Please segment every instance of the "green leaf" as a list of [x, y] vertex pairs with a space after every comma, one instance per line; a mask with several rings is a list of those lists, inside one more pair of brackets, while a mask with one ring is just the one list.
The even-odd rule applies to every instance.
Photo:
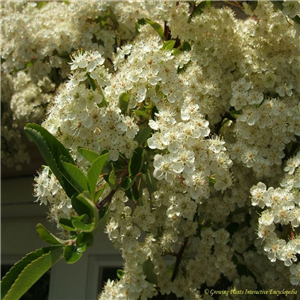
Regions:
[[215, 179], [210, 176], [207, 177], [209, 184], [209, 186], [213, 187], [215, 185], [216, 181]]
[[24, 129], [29, 138], [34, 141], [47, 164], [58, 180], [70, 199], [74, 194], [78, 194], [78, 193], [66, 178], [70, 177], [62, 165], [61, 159], [62, 155], [68, 163], [75, 164], [73, 159], [66, 148], [55, 138], [52, 134], [42, 127], [36, 124], [27, 124]]
[[198, 15], [202, 14], [205, 7], [207, 7], [211, 5], [211, 1], [202, 1], [199, 5], [195, 7], [193, 11], [188, 20], [188, 23], [190, 23], [192, 19], [193, 18]]
[[85, 232], [89, 232], [93, 231], [94, 225], [93, 223], [85, 223], [79, 220], [73, 220], [72, 223], [75, 228], [75, 230], [80, 230]]
[[46, 248], [42, 248], [28, 254], [13, 266], [10, 270], [4, 277], [1, 282], [1, 300], [13, 300], [20, 299], [21, 296], [25, 294], [30, 287], [45, 273], [58, 261], [62, 258], [62, 247], [48, 247]]
[[167, 50], [170, 51], [174, 48], [176, 41], [174, 40], [170, 40], [165, 42], [164, 43], [161, 49], [163, 50]]
[[154, 180], [153, 173], [148, 168], [146, 172], [146, 173], [142, 175], [143, 180], [145, 183], [145, 185], [150, 193], [157, 191], [157, 182], [155, 178]]
[[146, 277], [146, 280], [151, 283], [153, 284], [157, 284], [157, 277], [155, 273], [154, 272], [154, 266], [150, 258], [148, 258], [148, 260], [143, 263], [143, 272]]
[[72, 264], [76, 262], [81, 258], [82, 254], [82, 252], [77, 251], [77, 248], [73, 245], [69, 245], [65, 247], [63, 255], [65, 260], [68, 264]]
[[238, 263], [238, 259], [236, 255], [234, 253], [232, 256], [232, 261], [236, 266]]
[[63, 161], [62, 160], [62, 164], [69, 176], [68, 180], [73, 187], [80, 193], [86, 190], [88, 190], [88, 184], [87, 179], [84, 173], [76, 166], [67, 162]]
[[95, 160], [94, 161], [91, 166], [87, 173], [88, 182], [90, 194], [93, 201], [95, 200], [95, 192], [99, 176], [100, 175], [103, 168], [107, 161], [107, 159], [109, 155], [108, 151], [107, 153], [104, 154], [100, 156]]
[[239, 263], [238, 263], [236, 268], [237, 268], [238, 273], [240, 276], [245, 275], [245, 276], [249, 276], [253, 277], [254, 281], [256, 278], [255, 276], [246, 265]]
[[130, 95], [127, 93], [122, 93], [119, 98], [119, 106], [123, 114], [126, 114], [127, 111], [130, 98]]
[[111, 8], [108, 8], [107, 15], [113, 22], [116, 30], [117, 26], [118, 28], [118, 23], [117, 18], [118, 20], [117, 16], [116, 16]]
[[38, 234], [41, 239], [50, 244], [55, 245], [64, 245], [64, 240], [62, 240], [57, 237], [48, 231], [42, 224], [38, 223], [36, 226], [36, 229]]
[[37, 8], [40, 9], [46, 5], [47, 3], [47, 1], [41, 1], [37, 4]]
[[180, 48], [176, 48], [174, 49], [173, 50], [173, 55], [175, 56], [183, 52], [181, 50]]
[[142, 179], [139, 179], [139, 183], [137, 184], [136, 182], [136, 191], [134, 190], [135, 188], [134, 184], [133, 187], [132, 187], [135, 194], [137, 191], [137, 195], [135, 199], [137, 201], [137, 205], [139, 206], [143, 206], [143, 200], [142, 202], [143, 194], [143, 183]]
[[93, 90], [94, 91], [95, 91], [97, 87], [94, 79], [92, 78], [91, 77], [89, 73], [86, 74], [90, 84]]
[[258, 4], [258, 1], [256, 1], [252, 0], [251, 2], [251, 6], [250, 7], [252, 12], [255, 10]]
[[106, 24], [108, 17], [106, 16], [99, 16], [98, 19], [98, 21], [100, 25], [100, 27], [104, 27]]
[[86, 203], [82, 201], [77, 198], [77, 196], [73, 196], [71, 200], [72, 206], [73, 208], [79, 216], [86, 215], [86, 216], [90, 216], [90, 210], [89, 206], [85, 204]]
[[121, 280], [124, 274], [125, 273], [123, 269], [118, 269], [117, 272], [117, 276], [119, 279], [120, 280]]
[[108, 184], [104, 184], [103, 187], [102, 187], [95, 193], [94, 202], [97, 202], [100, 197], [106, 188], [107, 188]]
[[81, 232], [78, 236], [76, 241], [76, 245], [79, 247], [84, 246], [82, 245], [87, 245], [89, 247], [93, 245], [94, 239], [93, 234], [88, 232]]
[[152, 130], [148, 124], [146, 127], [145, 127], [141, 130], [140, 130], [135, 138], [135, 142], [136, 140], [140, 146], [141, 145], [147, 140], [150, 135]]
[[142, 200], [141, 202], [142, 196], [142, 190], [141, 186], [138, 190], [137, 183], [135, 182], [133, 182], [133, 184], [131, 188], [126, 190], [125, 193], [128, 198], [133, 201], [136, 201], [139, 206], [143, 205]]
[[[99, 217], [98, 214], [98, 210], [94, 202], [89, 199], [89, 195], [87, 192], [83, 192], [77, 196], [77, 200], [79, 200], [85, 207], [86, 213], [88, 216], [90, 221], [85, 228], [86, 229], [80, 229], [82, 230], [90, 232], [92, 232], [97, 225]], [[76, 223], [77, 225], [75, 226], [84, 226], [78, 223]]]
[[174, 272], [175, 267], [175, 263], [170, 265], [169, 265], [167, 269], [167, 272], [170, 278], [171, 278]]
[[64, 229], [68, 231], [75, 231], [75, 229], [72, 223], [72, 221], [66, 218], [60, 218], [59, 221], [59, 225]]
[[126, 191], [127, 190], [132, 187], [132, 186], [134, 182], [135, 181], [132, 181], [130, 177], [126, 176], [127, 177], [122, 178], [122, 180], [120, 184], [120, 187], [124, 190]]
[[[108, 210], [106, 210], [104, 215], [102, 216], [98, 222], [96, 227], [94, 231], [92, 232], [95, 234], [99, 232], [103, 232], [109, 219], [109, 217], [110, 215]], [[101, 213], [100, 211], [99, 216]]]
[[149, 19], [144, 19], [146, 18], [138, 20], [137, 25], [137, 26], [141, 25], [145, 25], [147, 23], [153, 27], [151, 28], [155, 28], [154, 29], [159, 35], [163, 41], [165, 40], [164, 31], [162, 27], [157, 23]]
[[80, 154], [86, 159], [90, 162], [92, 163], [101, 155], [99, 154], [94, 151], [83, 148], [79, 148], [78, 151], [79, 155]]
[[144, 162], [144, 149], [143, 147], [139, 147], [135, 149], [132, 157], [129, 161], [128, 170], [129, 174], [132, 179], [140, 172]]
[[77, 196], [77, 199], [83, 203], [81, 204], [84, 204], [86, 211], [86, 213], [91, 220], [95, 218], [95, 217], [98, 213], [98, 211], [96, 205], [91, 201], [90, 196], [88, 192], [83, 192]]
[[142, 117], [148, 120], [151, 118], [151, 115], [145, 111], [143, 110], [133, 110], [133, 113], [138, 117]]
[[182, 51], [190, 51], [191, 49], [191, 45], [187, 42], [183, 42], [182, 47], [181, 45]]
[[72, 216], [71, 219], [72, 225], [74, 226], [75, 230], [81, 231], [90, 232], [93, 227], [93, 224], [90, 222], [85, 222], [87, 218], [86, 219], [87, 215], [85, 214], [82, 215], [78, 217], [76, 216]]
[[117, 182], [117, 180], [114, 169], [113, 167], [109, 175], [108, 181], [110, 188], [114, 190], [115, 189], [116, 189], [118, 185]]

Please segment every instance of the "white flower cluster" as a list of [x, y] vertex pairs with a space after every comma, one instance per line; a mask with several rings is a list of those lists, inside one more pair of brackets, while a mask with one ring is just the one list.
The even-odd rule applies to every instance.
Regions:
[[[53, 102], [55, 89], [67, 78], [70, 70], [68, 62], [70, 54], [78, 49], [103, 51], [105, 58], [112, 56], [113, 47], [115, 34], [108, 28], [100, 28], [97, 18], [107, 15], [108, 1], [91, 1], [87, 2], [69, 1], [43, 1], [39, 2], [25, 1], [1, 1], [1, 94], [2, 112], [1, 125], [2, 147], [1, 152], [3, 164], [20, 169], [23, 165], [31, 162], [22, 129], [27, 122], [42, 123], [48, 104]], [[11, 83], [7, 83], [8, 79]]]
[[[227, 289], [288, 288], [300, 284], [298, 257], [300, 253], [298, 229], [300, 222], [299, 214], [300, 160], [299, 144], [300, 128], [299, 41], [297, 37], [299, 26], [289, 19], [299, 15], [299, 0], [292, 5], [285, 0], [283, 12], [268, 1], [258, 1], [254, 11], [245, 3], [245, 12], [252, 16], [245, 20], [238, 20], [230, 8], [197, 7], [205, 2], [171, 1], [115, 1], [71, 2], [67, 4], [52, 2], [38, 10], [34, 4], [7, 4], [8, 11], [20, 11], [17, 21], [21, 23], [24, 8], [29, 22], [60, 22], [63, 12], [73, 17], [59, 25], [61, 41], [54, 33], [43, 34], [43, 42], [37, 49], [30, 47], [40, 62], [49, 56], [44, 65], [63, 69], [58, 55], [50, 53], [56, 49], [58, 53], [78, 49], [71, 57], [69, 81], [58, 88], [55, 98], [48, 107], [48, 115], [43, 125], [67, 147], [82, 170], [86, 172], [86, 161], [77, 150], [82, 147], [99, 152], [108, 149], [110, 162], [129, 161], [138, 146], [143, 146], [145, 153], [144, 165], [158, 188], [141, 188], [141, 203], [136, 203], [121, 189], [116, 191], [109, 205], [110, 216], [105, 230], [115, 247], [120, 250], [125, 261], [123, 277], [117, 282], [108, 281], [99, 299], [147, 299], [157, 296], [174, 294], [185, 299], [200, 299], [203, 289], [225, 284]], [[59, 217], [72, 215], [73, 211], [68, 200], [49, 169], [45, 168], [36, 179], [35, 194], [41, 203], [50, 203], [51, 216], [56, 222]], [[28, 70], [12, 75], [6, 74], [2, 79], [19, 92], [16, 78], [24, 78], [24, 84], [19, 95], [35, 104], [34, 92], [45, 98], [53, 83], [40, 74], [35, 77], [41, 79], [39, 91], [27, 78], [34, 75], [35, 62]], [[33, 57], [20, 48], [16, 39], [6, 46], [4, 67], [7, 72]], [[17, 113], [19, 99], [11, 89], [5, 92]], [[39, 11], [52, 16], [51, 20], [38, 21]], [[107, 188], [98, 201], [103, 201], [111, 191]], [[31, 109], [30, 118], [41, 113], [39, 109]], [[23, 38], [34, 36], [33, 41], [40, 35], [37, 30]], [[9, 37], [17, 29], [7, 26]], [[152, 270], [152, 278], [147, 277], [147, 268]], [[142, 142], [140, 133], [149, 132]], [[122, 107], [122, 96], [129, 103]], [[63, 32], [60, 26], [69, 28]], [[106, 22], [104, 29], [99, 25]]]
[[[291, 276], [290, 277], [291, 283], [297, 285], [300, 283], [300, 272], [297, 255], [300, 255], [300, 239], [298, 235], [294, 233], [300, 225], [300, 167], [300, 151], [297, 155], [289, 159], [284, 170], [287, 173], [280, 184], [281, 187], [275, 188], [271, 187], [267, 189], [265, 184], [261, 182], [251, 188], [250, 192], [252, 196], [252, 204], [261, 207], [263, 210], [258, 221], [258, 236], [263, 242], [263, 249], [272, 263], [278, 260], [283, 261], [285, 266], [290, 267]], [[282, 232], [278, 232], [278, 225], [286, 229]]]
[[[66, 89], [62, 90], [53, 103], [53, 105], [50, 109], [50, 115], [44, 123], [51, 133], [56, 134], [60, 132], [62, 140], [72, 151], [76, 156], [77, 147], [81, 146], [87, 147], [100, 152], [105, 149], [110, 151], [110, 159], [114, 161], [118, 160], [120, 152], [128, 158], [132, 156], [134, 150], [138, 145], [134, 138], [138, 131], [138, 127], [132, 118], [121, 114], [121, 109], [117, 106], [118, 99], [111, 99], [102, 93], [102, 88], [110, 84], [110, 75], [103, 65], [104, 59], [99, 52], [79, 52], [73, 55], [71, 66], [73, 71], [69, 81], [66, 85]], [[98, 89], [94, 91], [86, 87], [87, 73], [90, 77], [96, 81]], [[104, 107], [100, 107], [101, 101], [108, 101], [108, 105]]]
[[56, 178], [53, 174], [48, 166], [44, 166], [38, 177], [35, 178], [34, 193], [35, 196], [40, 203], [40, 204], [49, 205], [49, 212], [50, 210], [49, 218], [53, 221], [58, 224], [59, 218], [69, 218], [75, 212], [72, 210], [71, 199], [69, 199]]

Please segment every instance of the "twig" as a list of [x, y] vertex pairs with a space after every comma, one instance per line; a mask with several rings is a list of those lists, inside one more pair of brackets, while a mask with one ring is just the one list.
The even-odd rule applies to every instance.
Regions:
[[183, 256], [184, 251], [187, 245], [189, 239], [187, 236], [184, 240], [184, 241], [176, 257], [176, 260], [174, 269], [171, 279], [172, 283], [173, 282], [177, 276], [179, 271], [179, 266]]

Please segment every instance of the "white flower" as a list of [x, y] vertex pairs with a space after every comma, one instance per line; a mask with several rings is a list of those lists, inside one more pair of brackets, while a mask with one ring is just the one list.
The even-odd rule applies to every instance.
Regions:
[[283, 7], [284, 7], [282, 11], [285, 15], [287, 15], [291, 18], [293, 18], [300, 14], [300, 5], [299, 1], [284, 1], [283, 3]]
[[266, 190], [266, 186], [264, 183], [260, 182], [255, 186], [253, 186], [250, 190], [250, 192], [252, 196], [252, 205], [256, 206], [258, 205], [263, 208], [265, 206], [264, 199], [265, 194]]

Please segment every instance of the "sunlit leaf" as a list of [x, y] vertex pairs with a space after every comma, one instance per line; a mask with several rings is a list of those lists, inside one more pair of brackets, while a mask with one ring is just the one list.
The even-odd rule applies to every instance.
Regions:
[[7, 274], [3, 278], [1, 282], [1, 300], [16, 300], [21, 298], [36, 281], [54, 265], [58, 261], [62, 258], [62, 247], [49, 247], [45, 248], [42, 248], [28, 254], [13, 266]]
[[55, 245], [63, 245], [65, 241], [57, 237], [48, 231], [43, 225], [39, 223], [39, 224], [36, 225], [36, 229], [38, 234], [41, 239], [50, 244]]

